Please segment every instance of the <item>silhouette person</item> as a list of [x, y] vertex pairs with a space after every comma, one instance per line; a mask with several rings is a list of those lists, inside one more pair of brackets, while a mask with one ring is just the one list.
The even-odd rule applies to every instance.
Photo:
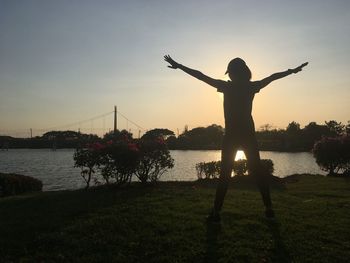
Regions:
[[252, 108], [252, 104], [255, 94], [265, 87], [273, 81], [287, 76], [293, 73], [297, 73], [309, 63], [305, 63], [293, 69], [289, 69], [285, 71], [276, 73], [259, 81], [251, 81], [251, 71], [243, 59], [239, 58], [232, 59], [229, 63], [225, 74], [229, 75], [230, 81], [225, 81], [211, 78], [197, 70], [192, 69], [180, 64], [175, 61], [167, 54], [163, 59], [170, 64], [169, 68], [176, 69], [180, 69], [186, 73], [206, 83], [215, 88], [224, 95], [224, 103], [225, 131], [222, 145], [221, 158], [221, 171], [218, 184], [213, 208], [207, 219], [212, 222], [220, 222], [220, 212], [224, 201], [232, 171], [233, 159], [238, 149], [242, 149], [246, 155], [249, 174], [254, 177], [262, 197], [263, 202], [265, 206], [265, 216], [268, 218], [274, 218], [268, 180], [268, 175], [261, 166], [260, 157], [255, 132], [254, 122], [251, 114]]

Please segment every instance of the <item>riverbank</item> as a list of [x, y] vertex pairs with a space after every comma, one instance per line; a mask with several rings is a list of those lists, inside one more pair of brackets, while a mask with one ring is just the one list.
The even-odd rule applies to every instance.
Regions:
[[225, 202], [221, 227], [205, 224], [205, 217], [210, 209], [215, 192], [215, 185], [192, 182], [183, 182], [161, 183], [154, 187], [146, 187], [136, 184], [122, 189], [98, 188], [87, 190], [47, 192], [0, 199], [0, 254], [3, 262], [21, 261], [30, 262], [290, 262], [346, 262], [350, 255], [350, 204], [350, 179], [307, 175], [285, 178], [285, 184], [272, 188], [272, 195], [277, 216], [276, 223], [266, 221], [263, 216], [263, 209], [259, 195], [254, 186], [242, 181], [233, 182]]

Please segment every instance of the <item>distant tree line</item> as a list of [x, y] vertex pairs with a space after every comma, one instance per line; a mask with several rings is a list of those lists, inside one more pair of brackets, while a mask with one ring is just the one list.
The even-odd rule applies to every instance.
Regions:
[[177, 138], [173, 135], [166, 138], [168, 145], [169, 149], [192, 150], [202, 150], [221, 149], [221, 143], [224, 133], [224, 128], [219, 125], [214, 124], [207, 127], [197, 127], [190, 130], [186, 126], [182, 134], [180, 134]]
[[[293, 121], [284, 129], [274, 129], [271, 124], [266, 124], [260, 127], [256, 134], [260, 150], [271, 151], [281, 151], [292, 152], [311, 151], [314, 143], [324, 137], [336, 137], [345, 134], [350, 134], [350, 122], [346, 125], [331, 119], [323, 124], [319, 124], [312, 122], [301, 128], [299, 123]], [[206, 127], [197, 127], [190, 130], [186, 125], [183, 132], [176, 137], [173, 131], [160, 128], [149, 130], [141, 138], [153, 138], [162, 137], [166, 142], [170, 150], [216, 150], [221, 148], [221, 144], [224, 133], [224, 128], [219, 125], [213, 124]], [[102, 138], [92, 134], [85, 134], [73, 131], [50, 131], [41, 136], [30, 138], [15, 138], [7, 136], [0, 136], [0, 148], [76, 148], [89, 143], [105, 141], [110, 139], [117, 135], [113, 131], [106, 134]], [[124, 130], [120, 131], [118, 129], [117, 134], [121, 133], [132, 138], [132, 134]]]
[[79, 132], [71, 131], [51, 131], [46, 133], [41, 136], [37, 136], [32, 138], [16, 138], [8, 136], [0, 136], [0, 149], [15, 148], [30, 148], [34, 149], [45, 148], [76, 148], [80, 146], [85, 144], [94, 142], [100, 139], [97, 135], [89, 134], [84, 134]]
[[[294, 121], [288, 124], [287, 129], [276, 129], [272, 128], [272, 125], [266, 124], [260, 127], [256, 134], [260, 150], [271, 151], [299, 152], [306, 151], [311, 151], [314, 143], [324, 137], [336, 137], [345, 134], [350, 134], [350, 122], [346, 125], [336, 121], [332, 120], [320, 125], [315, 122], [311, 122], [303, 128], [300, 127], [300, 124]], [[166, 140], [170, 149], [193, 150], [220, 149], [222, 140], [224, 133], [224, 128], [214, 124], [207, 127], [198, 127], [191, 130], [185, 128], [182, 134], [177, 137], [173, 135], [167, 137]]]
[[257, 133], [257, 137], [260, 149], [262, 150], [281, 151], [294, 152], [307, 151], [311, 151], [315, 142], [319, 140], [323, 137], [337, 137], [346, 134], [350, 134], [350, 122], [346, 125], [336, 121], [332, 120], [331, 121], [327, 121], [323, 124], [318, 124], [315, 122], [311, 122], [303, 128], [301, 128], [299, 123], [292, 121], [294, 122], [289, 123], [286, 129], [270, 129], [264, 125]]

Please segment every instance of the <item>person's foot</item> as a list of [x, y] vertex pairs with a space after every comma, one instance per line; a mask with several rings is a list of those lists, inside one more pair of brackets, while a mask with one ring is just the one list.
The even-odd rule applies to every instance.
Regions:
[[265, 217], [268, 219], [273, 219], [275, 218], [275, 214], [272, 208], [266, 208], [265, 213]]
[[209, 215], [208, 215], [206, 219], [207, 221], [207, 223], [215, 223], [220, 224], [221, 222], [221, 218], [219, 214], [220, 213], [214, 212], [216, 211], [211, 211]]

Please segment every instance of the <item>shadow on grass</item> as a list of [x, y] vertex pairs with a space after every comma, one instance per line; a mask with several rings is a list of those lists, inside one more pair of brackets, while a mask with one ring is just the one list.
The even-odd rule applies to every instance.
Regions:
[[221, 231], [221, 224], [209, 223], [207, 223], [207, 227], [206, 240], [207, 244], [205, 258], [204, 257], [204, 262], [213, 263], [218, 262], [218, 242], [217, 244], [218, 236]]
[[280, 233], [280, 223], [277, 221], [267, 221], [267, 225], [272, 235], [273, 240], [274, 244], [274, 247], [272, 251], [271, 260], [273, 262], [293, 262], [293, 261], [290, 255], [286, 246], [285, 245]]
[[[270, 233], [271, 233], [273, 242], [273, 246], [270, 251], [268, 258], [269, 258], [268, 262], [276, 262], [280, 263], [281, 262], [287, 263], [294, 262], [288, 250], [280, 233], [280, 223], [277, 221], [267, 221], [266, 224]], [[219, 224], [207, 223], [206, 242], [206, 251], [205, 256], [203, 262], [206, 263], [215, 263], [220, 261], [219, 249], [220, 249], [218, 238], [221, 233], [221, 225]]]

